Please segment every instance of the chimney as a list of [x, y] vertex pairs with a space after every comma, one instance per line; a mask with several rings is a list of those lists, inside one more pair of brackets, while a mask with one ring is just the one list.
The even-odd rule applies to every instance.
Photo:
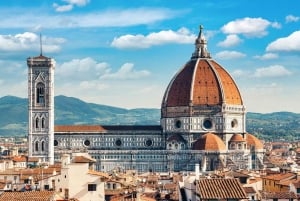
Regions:
[[67, 168], [67, 167], [70, 163], [70, 155], [66, 154], [63, 154], [61, 158], [62, 169], [63, 168]]
[[196, 180], [199, 180], [200, 173], [199, 164], [197, 164], [199, 163], [195, 164], [195, 172]]

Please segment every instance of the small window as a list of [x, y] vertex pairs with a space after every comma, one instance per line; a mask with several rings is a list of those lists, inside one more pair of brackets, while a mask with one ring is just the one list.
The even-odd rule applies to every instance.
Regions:
[[35, 150], [36, 152], [39, 151], [39, 146], [38, 142], [35, 142]]
[[151, 139], [147, 139], [145, 142], [145, 145], [149, 147], [150, 146], [152, 146], [153, 142]]
[[54, 140], [54, 146], [58, 146], [58, 141], [56, 140]]
[[96, 191], [97, 189], [97, 185], [95, 184], [88, 184], [88, 191]]
[[36, 87], [36, 103], [44, 105], [45, 101], [45, 85], [42, 83], [38, 83]]
[[40, 119], [36, 118], [35, 123], [35, 128], [39, 128], [39, 120]]
[[84, 143], [85, 146], [90, 146], [90, 141], [89, 140], [85, 140]]
[[204, 128], [207, 129], [211, 129], [213, 124], [212, 125], [212, 121], [210, 119], [206, 119], [203, 123]]
[[181, 128], [181, 121], [179, 120], [178, 119], [175, 123], [175, 127], [177, 128]]
[[42, 118], [42, 128], [45, 128], [45, 118]]
[[235, 119], [231, 121], [231, 126], [232, 128], [236, 128], [238, 125], [238, 121]]
[[42, 151], [45, 151], [45, 143], [46, 142], [42, 141], [41, 148]]
[[122, 144], [122, 143], [121, 139], [117, 139], [115, 142], [115, 143], [117, 146], [121, 146]]

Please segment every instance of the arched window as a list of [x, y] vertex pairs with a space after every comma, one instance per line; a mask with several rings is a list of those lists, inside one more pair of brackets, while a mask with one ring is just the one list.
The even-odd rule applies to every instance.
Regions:
[[36, 118], [35, 123], [35, 128], [39, 128], [39, 118]]
[[43, 141], [42, 140], [41, 149], [43, 152], [45, 147], [45, 142]]
[[42, 118], [42, 126], [40, 127], [45, 128], [45, 118]]
[[38, 152], [39, 148], [38, 142], [35, 142], [35, 151]]
[[43, 83], [38, 83], [36, 87], [36, 103], [40, 104], [44, 104], [45, 102], [45, 87]]

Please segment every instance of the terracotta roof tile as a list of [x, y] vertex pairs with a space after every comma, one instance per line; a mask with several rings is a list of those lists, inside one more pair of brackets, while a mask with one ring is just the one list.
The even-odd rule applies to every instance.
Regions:
[[286, 199], [288, 200], [292, 198], [293, 199], [297, 199], [297, 195], [293, 192], [262, 192], [261, 196], [265, 199]]
[[3, 192], [0, 196], [0, 201], [38, 201], [52, 201], [54, 196], [54, 192], [52, 191], [29, 191], [27, 192]]
[[263, 177], [265, 179], [273, 180], [276, 181], [280, 181], [282, 180], [295, 178], [297, 176], [293, 173], [281, 173], [279, 174], [274, 174]]
[[255, 189], [251, 186], [247, 187], [243, 187], [245, 192], [248, 193], [256, 193]]
[[100, 132], [105, 130], [102, 126], [96, 125], [56, 125], [54, 130], [56, 131], [54, 132]]
[[77, 163], [90, 163], [90, 162], [94, 163], [97, 161], [94, 159], [83, 156], [75, 156], [72, 160], [72, 162]]
[[147, 126], [141, 125], [114, 125], [110, 126], [92, 125], [56, 125], [54, 129], [54, 132], [55, 130], [56, 134], [63, 133], [70, 133], [75, 134], [73, 133], [78, 133], [82, 134], [82, 132], [104, 133], [108, 131], [122, 131], [139, 130], [143, 131], [148, 130], [161, 131], [161, 126], [157, 125], [145, 125]]
[[25, 156], [14, 156], [13, 158], [12, 156], [12, 161], [17, 162], [26, 162], [26, 160], [27, 160]]
[[196, 189], [196, 193], [199, 194], [200, 198], [203, 199], [244, 199], [248, 198], [242, 186], [239, 182], [238, 179], [200, 179], [197, 183]]

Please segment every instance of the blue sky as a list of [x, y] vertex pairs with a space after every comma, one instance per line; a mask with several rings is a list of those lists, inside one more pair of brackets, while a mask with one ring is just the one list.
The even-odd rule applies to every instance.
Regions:
[[55, 79], [55, 94], [76, 97], [88, 102], [128, 108], [160, 108], [163, 93], [172, 77], [190, 58], [194, 50], [194, 42], [199, 30], [200, 23], [205, 27], [204, 31], [212, 57], [232, 75], [238, 85], [248, 111], [264, 113], [282, 111], [300, 112], [299, 102], [300, 98], [300, 23], [299, 0], [280, 1], [268, 0], [221, 0], [212, 1], [206, 0], [109, 0], [10, 0], [0, 2], [0, 96], [11, 95], [27, 98], [27, 73], [26, 58], [40, 54], [39, 35], [42, 34], [43, 54], [56, 60]]

